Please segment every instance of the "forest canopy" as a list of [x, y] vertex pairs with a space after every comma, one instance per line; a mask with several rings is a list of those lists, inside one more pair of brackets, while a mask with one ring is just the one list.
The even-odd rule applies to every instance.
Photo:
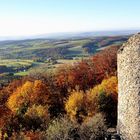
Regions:
[[[117, 83], [117, 77], [116, 73], [117, 67], [117, 56], [116, 56], [119, 46], [113, 46], [98, 53], [87, 59], [79, 61], [73, 65], [64, 65], [58, 68], [55, 72], [51, 73], [38, 73], [29, 75], [22, 78], [18, 80], [13, 80], [8, 86], [4, 86], [0, 91], [0, 110], [1, 114], [0, 121], [1, 134], [3, 138], [5, 137], [13, 139], [18, 139], [19, 136], [24, 138], [29, 137], [32, 139], [37, 139], [41, 138], [50, 139], [61, 139], [79, 137], [84, 137], [87, 130], [90, 134], [89, 127], [89, 123], [93, 126], [91, 131], [96, 131], [94, 136], [96, 140], [97, 139], [105, 134], [106, 128], [112, 126], [116, 126], [117, 108], [117, 98], [118, 94]], [[104, 133], [97, 135], [98, 128], [99, 126], [98, 121], [101, 121], [102, 131], [103, 129]], [[87, 135], [86, 138], [90, 138], [90, 135]], [[70, 134], [75, 131], [75, 135]], [[61, 124], [65, 125], [63, 129]]]

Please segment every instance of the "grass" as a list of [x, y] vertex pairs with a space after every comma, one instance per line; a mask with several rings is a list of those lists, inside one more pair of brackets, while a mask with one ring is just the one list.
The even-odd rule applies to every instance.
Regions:
[[4, 65], [8, 67], [12, 67], [10, 66], [15, 67], [26, 66], [30, 66], [33, 62], [33, 60], [29, 60], [15, 59], [1, 59], [0, 61], [0, 65]]
[[25, 76], [29, 74], [29, 71], [24, 71], [26, 72], [20, 72], [13, 74], [16, 76]]
[[77, 46], [81, 46], [89, 42], [91, 40], [89, 39], [81, 39], [83, 40], [79, 39], [81, 40], [75, 40], [71, 41], [71, 43]]
[[21, 67], [25, 66], [29, 66], [33, 65], [32, 66], [31, 68], [26, 70], [27, 71], [23, 71], [15, 72], [14, 75], [17, 76], [25, 76], [29, 74], [29, 73], [33, 73], [31, 72], [35, 70], [40, 71], [50, 71], [58, 67], [62, 66], [66, 64], [72, 64], [82, 59], [82, 58], [77, 59], [79, 60], [75, 59], [77, 60], [62, 59], [58, 59], [56, 64], [47, 63], [43, 62], [45, 63], [41, 62], [33, 62], [33, 60], [28, 60], [16, 59], [18, 60], [14, 59], [10, 59], [0, 60], [0, 65], [6, 65], [8, 67], [12, 66], [13, 67], [17, 68], [23, 66]]
[[74, 51], [83, 52], [82, 47], [83, 46], [76, 46], [71, 48], [70, 48], [67, 50]]
[[56, 67], [62, 66], [66, 64], [70, 64], [70, 65], [80, 60], [72, 60], [64, 59], [61, 59], [57, 60], [58, 64], [53, 65]]

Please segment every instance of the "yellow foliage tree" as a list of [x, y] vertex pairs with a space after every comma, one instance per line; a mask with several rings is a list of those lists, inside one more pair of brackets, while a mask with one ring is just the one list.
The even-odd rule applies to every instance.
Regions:
[[17, 88], [17, 89], [9, 98], [7, 102], [7, 104], [8, 108], [12, 110], [13, 112], [17, 112], [20, 107], [24, 104], [24, 105], [28, 103], [30, 98], [32, 98], [32, 95], [31, 95], [33, 92], [32, 88], [33, 86], [33, 82], [31, 82], [27, 81], [23, 86]]
[[101, 84], [101, 85], [106, 93], [113, 96], [115, 100], [116, 99], [117, 101], [118, 91], [118, 81], [116, 76], [113, 76], [108, 79], [103, 80]]
[[107, 95], [111, 95], [117, 100], [118, 93], [117, 95], [118, 91], [118, 81], [116, 76], [113, 76], [107, 79], [104, 79], [101, 84], [100, 84], [96, 86], [92, 89], [90, 91], [90, 95], [89, 93], [90, 99], [95, 98], [95, 96], [98, 96], [101, 92], [105, 92]]
[[75, 120], [78, 121], [79, 123], [82, 122], [84, 117], [86, 113], [85, 102], [85, 96], [83, 92], [82, 91], [78, 91], [74, 90], [75, 91], [72, 91], [67, 101], [66, 100], [65, 108], [67, 112], [67, 113], [70, 117], [73, 122]]
[[35, 82], [34, 80], [33, 92], [32, 96], [33, 94], [32, 98], [34, 103], [45, 105], [49, 102], [48, 99], [49, 94], [49, 90], [47, 86], [46, 87], [46, 83], [45, 85], [41, 80], [36, 80]]
[[30, 118], [33, 119], [40, 118], [44, 121], [49, 119], [48, 110], [47, 106], [37, 105], [33, 105], [33, 106], [28, 108], [27, 113], [26, 111], [25, 116]]
[[[103, 102], [103, 106], [109, 106], [108, 102], [113, 100], [113, 102], [116, 106], [117, 100], [117, 91], [118, 93], [117, 86], [117, 77], [113, 76], [111, 77], [103, 80], [102, 83], [96, 86], [92, 89], [89, 90], [85, 93], [81, 91], [76, 91], [74, 90], [70, 95], [67, 101], [66, 100], [65, 108], [68, 115], [70, 116], [71, 120], [77, 120], [79, 119], [83, 121], [88, 118], [91, 117], [96, 114], [99, 110], [99, 106], [102, 106], [101, 102], [99, 102], [101, 96], [100, 96], [103, 92], [105, 95], [105, 102]], [[112, 105], [113, 107], [113, 104]]]
[[48, 101], [48, 96], [49, 92], [47, 87], [43, 82], [39, 80], [36, 80], [33, 82], [28, 81], [20, 87], [18, 87], [16, 91], [10, 96], [7, 102], [7, 104], [8, 108], [14, 112], [15, 113], [21, 109], [22, 107], [27, 106], [25, 107], [29, 106], [32, 106], [34, 104], [40, 105], [38, 104], [46, 105]]
[[117, 115], [117, 101], [118, 93], [117, 95], [118, 91], [118, 84], [117, 77], [113, 76], [107, 79], [104, 79], [101, 84], [96, 86], [92, 89], [90, 91], [88, 95], [88, 101], [90, 105], [88, 109], [88, 113], [89, 115], [93, 115], [95, 112], [94, 113], [95, 107], [97, 107], [96, 111], [100, 111], [106, 114], [106, 119], [108, 123], [112, 123], [112, 124], [116, 125], [116, 122], [115, 122]]

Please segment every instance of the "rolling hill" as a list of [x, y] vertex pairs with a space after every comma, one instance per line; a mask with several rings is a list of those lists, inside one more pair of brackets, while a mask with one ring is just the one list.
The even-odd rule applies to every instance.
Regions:
[[28, 40], [8, 41], [1, 41], [0, 44], [0, 59], [30, 59], [35, 60], [40, 59], [44, 61], [51, 57], [51, 58], [56, 59], [67, 59], [75, 57], [83, 57], [91, 55], [95, 53], [101, 49], [107, 47], [111, 45], [119, 45], [121, 44], [128, 39], [128, 36], [113, 36], [111, 37], [92, 37], [84, 38], [60, 39], [36, 39]]
[[47, 72], [58, 67], [64, 64], [73, 63], [84, 58], [86, 58], [93, 55], [97, 52], [103, 50], [108, 47], [112, 46], [120, 45], [127, 40], [129, 36], [127, 35], [125, 36], [106, 36], [98, 37], [100, 36], [94, 37], [76, 37], [61, 39], [60, 38], [56, 39], [36, 39], [20, 40], [0, 41], [0, 79], [1, 77], [0, 84], [0, 88], [2, 84], [6, 84], [11, 80], [20, 76], [22, 76], [39, 71], [40, 72]]

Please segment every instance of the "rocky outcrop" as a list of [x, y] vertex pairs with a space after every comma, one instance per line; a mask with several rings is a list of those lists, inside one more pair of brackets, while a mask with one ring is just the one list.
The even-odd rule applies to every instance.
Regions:
[[135, 34], [137, 35], [132, 36], [122, 47], [118, 52], [118, 87], [119, 91], [118, 102], [118, 132], [124, 140], [140, 140], [140, 34]]

